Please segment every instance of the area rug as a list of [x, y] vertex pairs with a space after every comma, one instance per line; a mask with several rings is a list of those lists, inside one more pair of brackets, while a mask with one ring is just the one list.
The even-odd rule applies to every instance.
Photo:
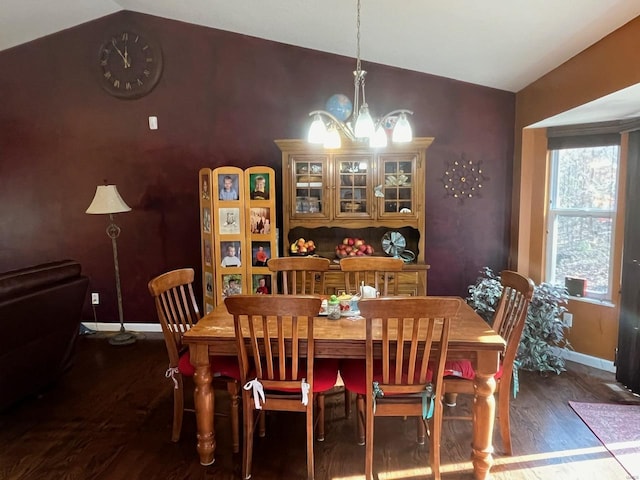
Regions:
[[607, 404], [599, 403], [584, 403], [570, 401], [569, 405], [577, 414], [633, 479], [640, 479], [640, 405]]

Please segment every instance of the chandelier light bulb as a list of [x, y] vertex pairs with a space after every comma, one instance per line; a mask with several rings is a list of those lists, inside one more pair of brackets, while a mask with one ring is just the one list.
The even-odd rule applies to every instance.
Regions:
[[315, 114], [314, 118], [309, 130], [308, 135], [308, 142], [311, 143], [321, 144], [325, 143], [325, 138], [327, 135], [327, 130], [325, 125], [320, 114]]
[[388, 142], [386, 133], [382, 125], [379, 125], [374, 134], [370, 139], [369, 146], [372, 148], [382, 148], [386, 147]]
[[392, 135], [392, 141], [395, 143], [404, 143], [411, 142], [413, 137], [411, 126], [408, 121], [405, 113], [401, 113], [394, 127]]
[[341, 138], [339, 133], [336, 127], [332, 124], [326, 132], [323, 144], [324, 148], [332, 149], [336, 149], [341, 147]]
[[355, 125], [355, 129], [354, 133], [356, 138], [370, 138], [374, 135], [375, 131], [375, 127], [371, 116], [369, 112], [368, 106], [366, 103], [361, 106]]

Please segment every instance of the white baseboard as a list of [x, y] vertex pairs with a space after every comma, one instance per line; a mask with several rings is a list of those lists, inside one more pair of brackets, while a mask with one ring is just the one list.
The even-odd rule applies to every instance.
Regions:
[[[609, 372], [615, 373], [616, 369], [613, 362], [595, 357], [572, 351], [564, 351], [565, 359], [571, 361]], [[125, 330], [136, 332], [160, 332], [162, 331], [159, 323], [125, 323]], [[120, 328], [120, 324], [111, 322], [95, 322], [87, 321], [82, 323], [85, 327], [91, 330], [110, 332], [117, 332]]]
[[569, 350], [566, 350], [560, 354], [564, 355], [565, 359], [570, 361], [613, 373], [616, 373], [616, 368], [613, 362], [611, 361], [591, 356], [581, 353]]
[[[81, 323], [88, 329], [96, 331], [115, 332], [120, 330], [120, 324], [111, 322], [98, 322], [86, 321]], [[159, 323], [152, 324], [146, 323], [126, 323], [125, 321], [124, 326], [127, 331], [138, 332], [162, 332], [161, 327]]]

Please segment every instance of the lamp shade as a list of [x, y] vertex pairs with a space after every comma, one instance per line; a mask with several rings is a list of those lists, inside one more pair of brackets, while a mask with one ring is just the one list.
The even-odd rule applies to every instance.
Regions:
[[88, 214], [109, 214], [127, 212], [132, 210], [125, 202], [120, 195], [115, 185], [99, 185], [97, 187], [95, 195], [90, 205], [85, 212]]

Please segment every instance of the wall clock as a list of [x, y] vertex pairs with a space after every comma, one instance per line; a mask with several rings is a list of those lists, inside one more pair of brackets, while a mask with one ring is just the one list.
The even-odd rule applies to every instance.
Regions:
[[110, 94], [123, 99], [132, 99], [141, 97], [151, 92], [158, 82], [161, 76], [163, 64], [160, 46], [149, 37], [136, 32], [131, 29], [123, 29], [122, 31], [108, 38], [100, 47], [99, 62], [102, 86]]

